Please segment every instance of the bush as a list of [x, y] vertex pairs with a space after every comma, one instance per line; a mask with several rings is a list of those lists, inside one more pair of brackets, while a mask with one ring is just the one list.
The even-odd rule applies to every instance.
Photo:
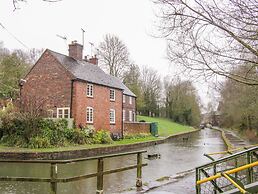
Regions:
[[3, 135], [12, 135], [14, 134], [18, 136], [22, 136], [28, 144], [30, 138], [35, 136], [39, 134], [40, 132], [39, 126], [38, 125], [41, 118], [36, 118], [32, 115], [26, 113], [12, 112], [11, 113], [2, 115], [0, 119], [1, 120], [1, 124], [0, 131], [1, 129]]
[[109, 132], [104, 130], [100, 130], [96, 132], [94, 128], [88, 126], [80, 128], [69, 129], [67, 120], [63, 119], [45, 119], [29, 113], [23, 113], [15, 111], [13, 107], [9, 107], [4, 110], [0, 111], [0, 142], [5, 144], [9, 146], [13, 146], [35, 148], [46, 148], [55, 146], [63, 146], [68, 143], [73, 144], [91, 144], [93, 143], [102, 144], [113, 143]]
[[93, 138], [93, 140], [95, 144], [109, 144], [113, 142], [110, 136], [110, 132], [105, 130], [98, 130], [95, 134]]
[[29, 143], [28, 146], [30, 148], [47, 148], [51, 147], [51, 144], [48, 138], [44, 137], [40, 137], [36, 136], [36, 137], [31, 138]]
[[71, 139], [73, 143], [80, 144], [90, 144], [94, 143], [92, 137], [89, 137], [88, 133], [85, 131], [81, 129], [75, 128], [77, 129], [73, 129], [73, 134], [72, 139]]
[[24, 138], [22, 136], [18, 136], [18, 135], [13, 134], [11, 135], [6, 135], [2, 137], [1, 142], [2, 143], [5, 145], [10, 146], [24, 147], [28, 147], [25, 145], [28, 145], [24, 142], [26, 142]]
[[49, 140], [51, 145], [56, 146], [64, 146], [67, 141], [67, 137], [66, 139], [67, 134], [66, 134], [68, 129], [68, 127], [67, 129], [68, 124], [67, 120], [63, 119], [59, 119], [55, 120], [51, 119], [42, 119], [40, 122], [39, 127], [41, 131], [41, 136], [48, 139]]

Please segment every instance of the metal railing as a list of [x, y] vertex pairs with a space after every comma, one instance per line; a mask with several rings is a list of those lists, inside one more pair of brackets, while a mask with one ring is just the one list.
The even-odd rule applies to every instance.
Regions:
[[[212, 193], [213, 194], [220, 193], [231, 190], [235, 188], [234, 184], [232, 184], [231, 180], [227, 178], [228, 172], [233, 173], [234, 179], [239, 181], [245, 185], [256, 182], [258, 181], [258, 171], [257, 162], [258, 156], [257, 151], [258, 153], [258, 147], [254, 147], [244, 151], [237, 153], [231, 155], [217, 160], [212, 162], [205, 165], [200, 166], [196, 168], [196, 193], [199, 194], [205, 193], [206, 194]], [[247, 166], [251, 164], [256, 164], [253, 166]], [[243, 168], [243, 166], [247, 167], [249, 168]], [[237, 170], [240, 169], [242, 170]]]
[[[82, 158], [66, 160], [0, 160], [0, 163], [13, 163], [46, 164], [50, 164], [50, 178], [34, 177], [20, 177], [0, 176], [0, 181], [28, 182], [45, 182], [50, 183], [50, 194], [57, 194], [57, 183], [64, 183], [82, 180], [97, 177], [96, 194], [104, 194], [103, 187], [103, 183], [104, 175], [106, 175], [124, 171], [133, 169], [137, 169], [136, 178], [136, 187], [138, 191], [142, 189], [142, 167], [147, 166], [147, 164], [142, 162], [142, 154], [147, 151], [143, 150], [141, 151], [127, 152], [123, 153], [106, 155], [95, 157]], [[90, 160], [97, 160], [97, 172], [81, 175], [63, 178], [58, 178], [58, 164], [66, 164], [78, 162], [88, 161]], [[115, 169], [109, 170], [104, 170], [104, 159], [109, 158], [124, 156], [128, 156], [129, 155], [137, 155], [137, 164]]]

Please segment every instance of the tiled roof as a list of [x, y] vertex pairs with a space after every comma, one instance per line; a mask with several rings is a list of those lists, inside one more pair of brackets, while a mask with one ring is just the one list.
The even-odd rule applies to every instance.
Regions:
[[96, 65], [89, 63], [85, 61], [76, 60], [73, 58], [53, 51], [49, 50], [54, 57], [71, 73], [78, 79], [106, 86], [123, 90], [123, 94], [136, 97], [136, 95], [127, 88], [122, 82], [122, 81], [115, 77], [105, 73], [101, 68]]

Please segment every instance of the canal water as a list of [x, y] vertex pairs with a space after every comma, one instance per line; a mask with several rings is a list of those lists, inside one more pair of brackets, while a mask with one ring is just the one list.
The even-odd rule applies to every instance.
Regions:
[[[178, 173], [194, 169], [196, 166], [204, 164], [211, 161], [202, 155], [205, 153], [215, 152], [225, 150], [225, 146], [221, 138], [220, 132], [210, 129], [205, 129], [198, 132], [194, 133], [185, 138], [173, 139], [170, 142], [145, 148], [148, 152], [144, 156], [144, 161], [148, 163], [148, 166], [143, 168], [143, 182], [151, 182], [165, 176], [173, 176]], [[49, 165], [47, 164], [42, 165], [34, 164], [15, 164], [1, 164], [0, 171], [0, 176], [8, 176], [49, 177]], [[122, 191], [135, 185], [136, 177], [136, 169], [131, 170], [104, 176], [104, 189], [105, 193], [119, 193]], [[3, 182], [0, 185], [0, 194], [45, 194], [49, 193], [50, 189], [49, 183], [39, 183]], [[90, 178], [92, 179], [83, 180], [70, 183], [66, 183], [58, 184], [58, 193], [63, 194], [94, 194], [96, 191], [96, 178]], [[97, 166], [96, 160], [76, 163], [58, 165], [58, 177], [74, 176], [96, 172]], [[104, 159], [104, 168], [107, 170], [123, 167], [130, 165], [136, 164], [136, 156], [124, 156], [122, 157]], [[147, 159], [147, 154], [154, 154], [157, 153], [161, 155], [160, 159], [151, 160]]]

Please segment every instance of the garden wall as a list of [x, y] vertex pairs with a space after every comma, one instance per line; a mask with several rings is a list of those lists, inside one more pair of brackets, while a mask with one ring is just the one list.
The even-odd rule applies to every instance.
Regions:
[[150, 123], [146, 122], [125, 122], [124, 125], [124, 134], [133, 134], [146, 133], [150, 133]]

